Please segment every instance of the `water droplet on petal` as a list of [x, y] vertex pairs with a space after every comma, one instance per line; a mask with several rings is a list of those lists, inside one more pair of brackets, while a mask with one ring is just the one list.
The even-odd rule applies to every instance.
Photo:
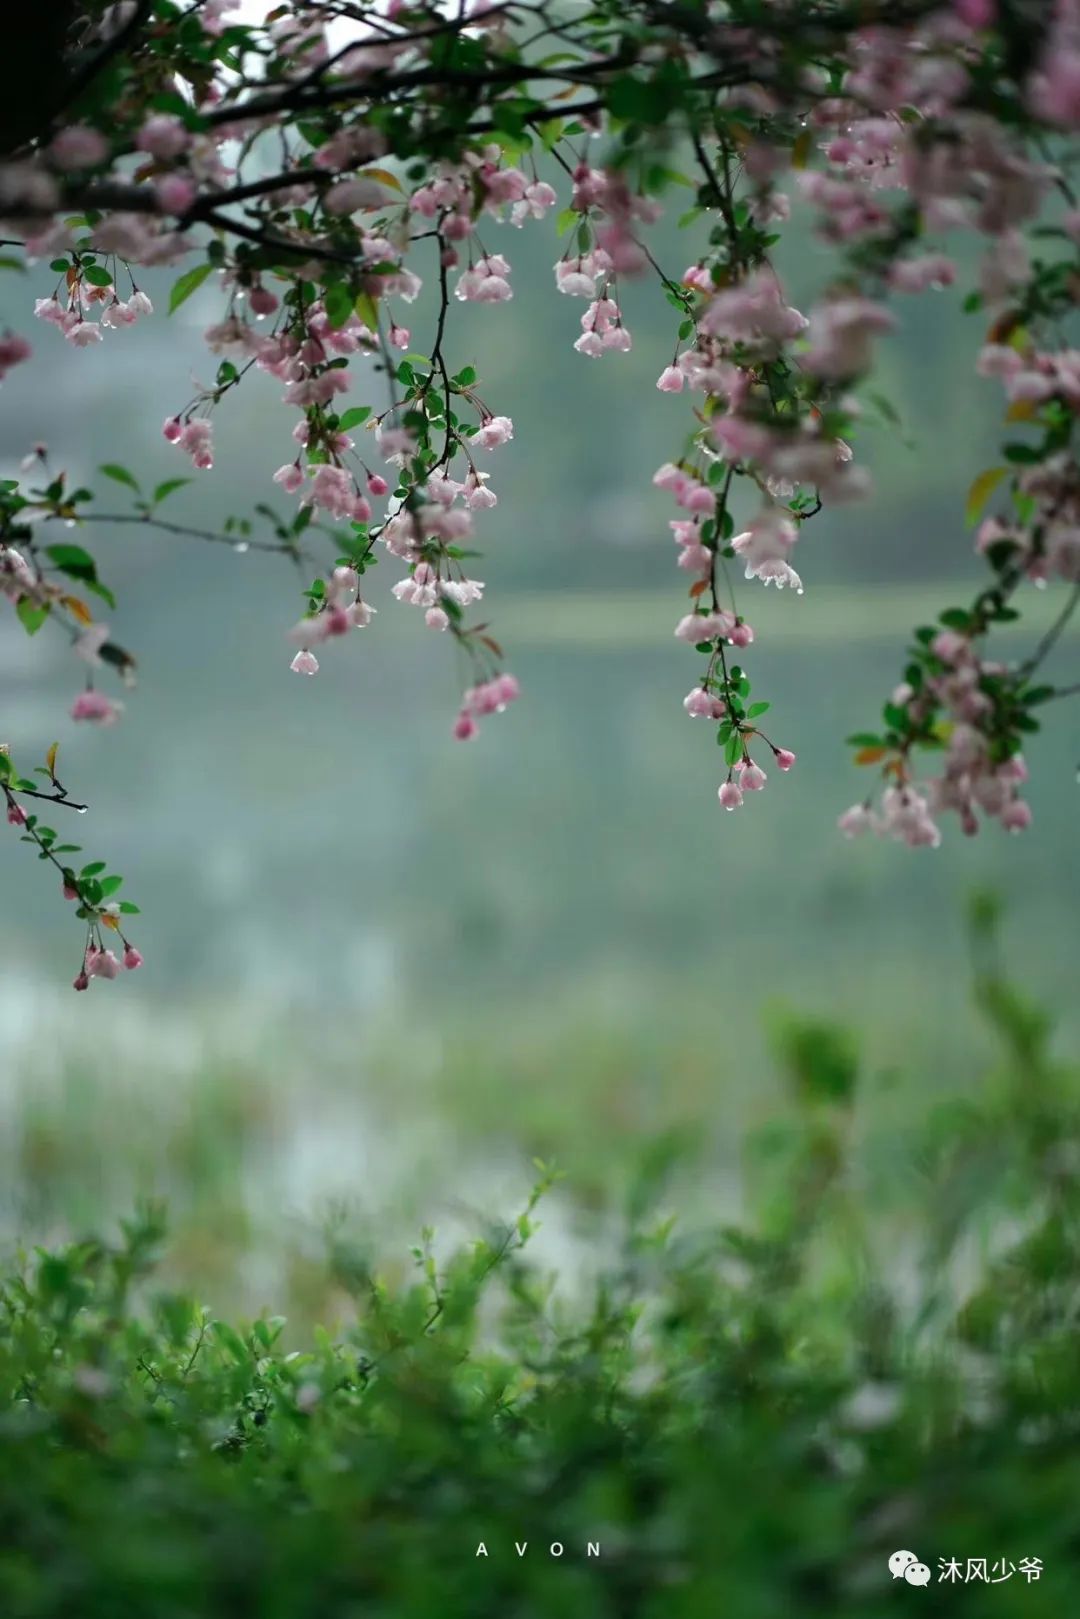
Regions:
[[235, 554], [246, 554], [250, 548], [249, 542], [245, 540], [241, 540], [234, 543], [232, 548]]
[[88, 806], [77, 806], [77, 813], [81, 815], [87, 813]]

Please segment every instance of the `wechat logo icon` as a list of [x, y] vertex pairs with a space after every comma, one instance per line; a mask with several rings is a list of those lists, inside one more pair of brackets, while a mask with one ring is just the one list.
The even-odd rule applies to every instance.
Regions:
[[931, 1574], [929, 1567], [920, 1561], [914, 1552], [906, 1550], [898, 1550], [889, 1557], [888, 1566], [894, 1580], [902, 1578], [911, 1585], [924, 1586], [930, 1582]]

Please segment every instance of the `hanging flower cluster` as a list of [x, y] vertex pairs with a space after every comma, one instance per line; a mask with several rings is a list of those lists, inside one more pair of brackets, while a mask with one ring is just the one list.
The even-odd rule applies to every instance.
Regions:
[[[155, 312], [137, 283], [140, 266], [180, 265], [169, 312], [206, 286], [221, 300], [205, 337], [211, 368], [187, 401], [164, 401], [164, 438], [196, 472], [214, 470], [214, 421], [244, 387], [275, 387], [286, 410], [275, 486], [290, 515], [264, 504], [210, 532], [163, 518], [160, 507], [189, 480], [172, 476], [148, 491], [120, 464], [100, 469], [132, 497], [132, 510], [106, 514], [89, 488], [70, 488], [39, 446], [0, 490], [0, 590], [30, 634], [49, 623], [65, 631], [86, 672], [71, 718], [108, 728], [124, 708], [96, 682], [115, 673], [130, 685], [135, 663], [93, 611], [116, 602], [83, 544], [49, 543], [54, 526], [133, 521], [205, 541], [279, 553], [304, 570], [303, 614], [290, 632], [292, 670], [313, 677], [329, 645], [374, 622], [366, 575], [382, 557], [396, 572], [389, 596], [456, 647], [462, 671], [453, 735], [465, 741], [520, 694], [486, 621], [487, 593], [472, 564], [498, 498], [487, 458], [513, 441], [512, 401], [486, 398], [474, 365], [450, 358], [455, 304], [510, 305], [515, 299], [511, 244], [520, 228], [556, 231], [555, 291], [584, 309], [566, 340], [593, 361], [631, 349], [623, 296], [632, 278], [654, 280], [676, 328], [671, 355], [656, 381], [682, 435], [656, 473], [689, 602], [674, 631], [701, 661], [683, 709], [712, 728], [722, 756], [719, 805], [732, 811], [796, 761], [761, 725], [770, 703], [753, 695], [746, 663], [759, 652], [742, 598], [771, 584], [796, 613], [809, 568], [806, 525], [835, 504], [868, 497], [871, 480], [853, 451], [881, 345], [895, 340], [907, 299], [956, 282], [945, 234], [967, 230], [982, 244], [979, 271], [965, 307], [987, 326], [977, 372], [1002, 387], [1009, 433], [1000, 462], [973, 479], [966, 512], [988, 580], [972, 601], [919, 628], [879, 726], [852, 737], [857, 765], [879, 767], [882, 787], [840, 817], [845, 834], [872, 830], [916, 846], [936, 846], [948, 813], [970, 834], [989, 818], [1015, 832], [1029, 824], [1024, 753], [1041, 705], [1069, 691], [1041, 674], [1080, 599], [1080, 355], [1067, 338], [1080, 296], [1080, 208], [1070, 177], [1071, 139], [1080, 128], [1080, 0], [1023, 9], [988, 0], [866, 0], [765, 8], [753, 0], [661, 9], [642, 0], [554, 19], [542, 3], [354, 7], [289, 0], [252, 24], [225, 0], [84, 1], [72, 22], [70, 52], [100, 70], [73, 72], [71, 102], [0, 155], [0, 226], [37, 281], [33, 313], [76, 348], [99, 348]], [[804, 312], [792, 306], [771, 258], [778, 234], [795, 211], [809, 212], [832, 266]], [[987, 643], [996, 626], [1015, 620], [1031, 585], [1062, 593], [1060, 616], [1023, 661], [1003, 661]], [[681, 276], [661, 266], [649, 230], [680, 188], [692, 247]], [[104, 910], [77, 888], [90, 927], [80, 978], [114, 975]], [[26, 336], [0, 335], [0, 381], [33, 358]], [[9, 822], [29, 826], [18, 780], [4, 778]], [[425, 286], [434, 311], [417, 327], [414, 307]], [[511, 312], [488, 309], [496, 332]]]

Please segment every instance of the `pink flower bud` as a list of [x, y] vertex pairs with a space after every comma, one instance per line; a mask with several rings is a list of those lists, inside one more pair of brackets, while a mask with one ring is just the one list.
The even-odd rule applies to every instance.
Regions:
[[738, 785], [730, 780], [721, 785], [718, 793], [719, 801], [722, 807], [729, 811], [733, 811], [743, 804], [743, 795]]
[[317, 674], [319, 670], [318, 660], [310, 650], [303, 649], [294, 656], [289, 668], [294, 672], [302, 675], [313, 676]]
[[763, 769], [753, 762], [744, 762], [740, 765], [740, 786], [743, 791], [755, 791], [763, 789], [766, 783], [767, 777]]
[[684, 710], [691, 717], [703, 717], [716, 720], [723, 716], [726, 706], [722, 700], [709, 693], [699, 686], [692, 690], [683, 701]]
[[1032, 812], [1030, 807], [1024, 800], [1016, 799], [1005, 806], [1000, 818], [1003, 826], [1013, 832], [1021, 832], [1031, 825], [1032, 818]]
[[861, 835], [872, 828], [873, 823], [869, 808], [864, 804], [854, 804], [838, 818], [838, 827], [845, 837], [850, 839]]
[[135, 947], [128, 945], [125, 950], [123, 958], [123, 967], [128, 970], [134, 970], [140, 967], [143, 963], [143, 956]]
[[684, 373], [672, 364], [664, 369], [657, 381], [656, 386], [659, 391], [671, 393], [677, 393], [682, 391], [685, 383]]
[[89, 986], [89, 979], [85, 970], [79, 972], [73, 981], [73, 988], [77, 991], [86, 991]]
[[369, 474], [367, 481], [367, 488], [369, 493], [374, 497], [381, 497], [387, 493], [389, 486], [386, 480], [379, 474]]
[[65, 881], [62, 886], [62, 895], [65, 900], [74, 901], [80, 899], [80, 895], [77, 889]]
[[163, 435], [169, 443], [177, 443], [181, 438], [183, 429], [179, 418], [174, 416], [166, 419], [163, 428]]
[[85, 961], [85, 971], [89, 977], [100, 977], [106, 979], [114, 979], [120, 971], [120, 962], [111, 950], [100, 950], [92, 948], [87, 953]]
[[173, 173], [164, 176], [156, 182], [155, 191], [160, 206], [166, 214], [182, 215], [191, 207], [197, 197], [197, 188], [195, 182], [187, 174]]
[[793, 766], [796, 760], [796, 756], [794, 752], [781, 748], [774, 748], [774, 755], [777, 765], [780, 770], [785, 772], [790, 770]]
[[453, 729], [454, 738], [462, 741], [470, 739], [477, 735], [479, 728], [473, 716], [467, 710], [462, 710], [457, 717]]
[[258, 285], [251, 290], [248, 301], [252, 312], [261, 317], [271, 314], [279, 307], [279, 298], [269, 289]]
[[21, 826], [26, 824], [26, 815], [21, 806], [9, 799], [7, 811], [7, 819], [9, 824], [16, 826]]
[[744, 621], [737, 624], [732, 630], [728, 638], [731, 644], [740, 648], [746, 647], [753, 643], [754, 633], [751, 627]]

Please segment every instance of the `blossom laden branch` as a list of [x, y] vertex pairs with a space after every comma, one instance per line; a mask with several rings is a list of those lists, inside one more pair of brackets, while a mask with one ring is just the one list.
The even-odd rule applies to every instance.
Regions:
[[[0, 166], [3, 233], [57, 278], [34, 312], [74, 349], [93, 350], [154, 313], [135, 276], [142, 265], [179, 267], [169, 311], [213, 288], [221, 307], [205, 333], [215, 368], [187, 402], [168, 402], [163, 437], [202, 473], [214, 469], [216, 413], [232, 409], [240, 388], [274, 386], [294, 418], [275, 482], [297, 505], [285, 519], [260, 502], [254, 520], [229, 518], [218, 532], [160, 518], [158, 506], [187, 480], [165, 478], [148, 497], [125, 467], [101, 469], [133, 492], [134, 511], [110, 516], [52, 474], [43, 489], [1, 488], [0, 585], [28, 633], [60, 622], [90, 671], [75, 717], [110, 722], [120, 709], [92, 684], [102, 664], [130, 681], [135, 663], [93, 618], [85, 594], [116, 604], [84, 547], [40, 543], [50, 524], [140, 524], [164, 534], [283, 554], [305, 573], [291, 669], [313, 677], [324, 649], [374, 622], [367, 579], [381, 559], [399, 571], [390, 593], [457, 649], [465, 670], [452, 733], [463, 741], [518, 696], [473, 566], [477, 525], [498, 505], [487, 458], [515, 440], [514, 419], [452, 342], [456, 303], [487, 305], [497, 329], [513, 299], [512, 228], [556, 226], [555, 291], [584, 307], [572, 344], [582, 359], [617, 364], [634, 342], [623, 312], [626, 282], [654, 276], [674, 337], [658, 390], [693, 402], [653, 483], [674, 503], [670, 525], [690, 602], [674, 633], [704, 661], [683, 708], [711, 728], [722, 757], [719, 803], [733, 811], [796, 757], [761, 727], [770, 705], [756, 690], [758, 645], [741, 598], [760, 584], [802, 596], [806, 523], [838, 503], [867, 497], [871, 480], [855, 453], [864, 412], [892, 410], [871, 388], [880, 348], [899, 325], [895, 302], [956, 280], [944, 233], [964, 228], [983, 244], [982, 272], [965, 306], [989, 327], [978, 370], [1005, 388], [1007, 429], [1001, 464], [976, 478], [967, 504], [987, 585], [918, 630], [879, 726], [853, 737], [857, 764], [880, 768], [882, 791], [842, 816], [843, 831], [876, 830], [915, 846], [937, 846], [944, 812], [970, 833], [987, 817], [1016, 832], [1028, 824], [1023, 747], [1040, 726], [1035, 710], [1064, 690], [1039, 682], [1074, 613], [1080, 581], [1080, 362], [1063, 337], [1080, 297], [1080, 229], [1064, 136], [1080, 128], [1080, 0], [1030, 10], [982, 0], [762, 6], [754, 0], [719, 0], [710, 7], [645, 0], [568, 15], [536, 0], [470, 0], [450, 15], [430, 5], [281, 4], [259, 25], [239, 22], [229, 1], [83, 4], [71, 31], [73, 104]], [[789, 215], [808, 209], [833, 268], [804, 313], [790, 304], [772, 254]], [[1024, 663], [1001, 662], [989, 639], [1019, 614], [1029, 583], [1067, 587], [1060, 614]], [[664, 270], [648, 239], [673, 187], [689, 187], [693, 247], [681, 276]], [[437, 290], [431, 331], [419, 331], [412, 310], [426, 278]], [[27, 339], [0, 339], [0, 375], [32, 358]], [[685, 149], [692, 174], [670, 167]]]

